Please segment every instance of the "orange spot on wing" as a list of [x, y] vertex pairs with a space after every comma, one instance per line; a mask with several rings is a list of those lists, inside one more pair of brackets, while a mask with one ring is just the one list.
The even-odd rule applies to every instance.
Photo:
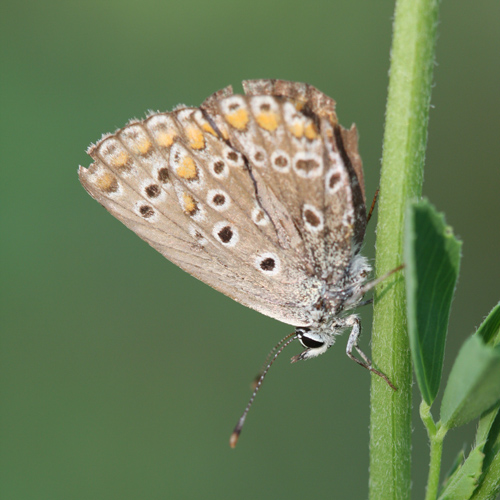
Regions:
[[165, 147], [171, 147], [177, 134], [174, 130], [169, 130], [167, 131], [163, 131], [157, 134], [156, 141], [160, 146]]
[[177, 174], [182, 178], [188, 180], [192, 180], [196, 179], [198, 175], [196, 167], [194, 160], [190, 157], [186, 156], [182, 161], [181, 165], [177, 169]]
[[117, 192], [118, 188], [118, 183], [116, 177], [108, 172], [106, 172], [96, 180], [95, 185], [101, 190], [107, 193]]
[[185, 212], [189, 215], [193, 215], [197, 212], [198, 208], [198, 206], [195, 200], [191, 195], [187, 193], [183, 193], [182, 197], [183, 197], [184, 208]]
[[148, 139], [144, 139], [144, 140], [136, 144], [136, 146], [137, 150], [140, 155], [144, 155], [148, 153], [152, 147], [152, 143]]
[[239, 109], [231, 113], [226, 114], [225, 117], [226, 121], [232, 125], [235, 128], [239, 130], [244, 130], [248, 124], [249, 118], [247, 110], [243, 109], [244, 108], [239, 108]]
[[198, 128], [194, 126], [190, 126], [186, 129], [186, 133], [189, 143], [190, 147], [197, 150], [204, 149], [205, 145], [205, 140], [202, 131]]
[[272, 132], [276, 130], [278, 126], [278, 114], [271, 112], [262, 112], [256, 116], [256, 120], [259, 126], [264, 129]]
[[304, 126], [302, 122], [298, 121], [297, 121], [290, 126], [290, 130], [293, 135], [298, 138], [302, 137], [304, 133]]
[[124, 167], [126, 165], [130, 158], [128, 154], [126, 152], [122, 151], [114, 157], [112, 161], [113, 165], [118, 168]]
[[210, 124], [208, 122], [204, 122], [202, 125], [203, 130], [207, 132], [216, 137], [217, 137], [217, 134]]
[[318, 136], [318, 132], [314, 123], [310, 122], [305, 128], [304, 132], [307, 139], [312, 140], [317, 138]]

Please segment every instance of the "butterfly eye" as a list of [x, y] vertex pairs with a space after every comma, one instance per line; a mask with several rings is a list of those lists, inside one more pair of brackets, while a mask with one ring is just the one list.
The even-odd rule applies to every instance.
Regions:
[[324, 342], [314, 339], [303, 334], [299, 338], [299, 340], [304, 347], [309, 348], [319, 348], [323, 346]]

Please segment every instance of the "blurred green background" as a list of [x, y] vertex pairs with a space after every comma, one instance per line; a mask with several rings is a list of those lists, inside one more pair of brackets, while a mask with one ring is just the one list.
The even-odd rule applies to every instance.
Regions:
[[[179, 103], [198, 105], [213, 91], [248, 78], [278, 78], [309, 82], [336, 99], [340, 123], [358, 125], [369, 199], [378, 185], [388, 71], [393, 1], [233, 1], [36, 1], [2, 2], [0, 21], [1, 53], [1, 235], [2, 288], [1, 311], [0, 494], [2, 499], [140, 499], [229, 498], [367, 498], [370, 375], [345, 357], [345, 336], [328, 354], [312, 362], [290, 365], [287, 360], [299, 350], [293, 346], [275, 365], [253, 409], [236, 451], [229, 448], [228, 437], [250, 395], [249, 384], [274, 343], [292, 329], [243, 307], [177, 269], [107, 213], [84, 192], [77, 179], [77, 166], [91, 163], [85, 152], [89, 143], [151, 109], [168, 110]], [[500, 298], [499, 230], [500, 186], [500, 64], [499, 2], [458, 0], [442, 3], [424, 191], [464, 241], [462, 270], [452, 311], [444, 374], [446, 379], [459, 346]], [[426, 437], [415, 413], [413, 470], [414, 498], [423, 498], [428, 453]], [[475, 428], [451, 432], [445, 443], [444, 471]], [[361, 312], [365, 330], [363, 345], [369, 350], [371, 312], [369, 306]], [[364, 253], [373, 259], [375, 222], [368, 229]], [[421, 400], [415, 392], [415, 408]]]

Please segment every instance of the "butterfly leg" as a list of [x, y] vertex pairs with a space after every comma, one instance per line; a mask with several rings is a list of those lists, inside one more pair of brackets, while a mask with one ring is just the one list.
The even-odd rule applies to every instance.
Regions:
[[[354, 315], [345, 318], [345, 326], [349, 326], [352, 327], [348, 340], [346, 350], [347, 356], [354, 361], [380, 377], [387, 382], [387, 383], [393, 390], [397, 390], [387, 376], [373, 367], [371, 361], [362, 350], [358, 347], [358, 343], [361, 333], [361, 324], [359, 318]], [[361, 360], [354, 356], [353, 351], [355, 348], [357, 352], [362, 359]]]
[[373, 302], [373, 296], [372, 298], [365, 300], [359, 303], [356, 307], [360, 307], [374, 303]]

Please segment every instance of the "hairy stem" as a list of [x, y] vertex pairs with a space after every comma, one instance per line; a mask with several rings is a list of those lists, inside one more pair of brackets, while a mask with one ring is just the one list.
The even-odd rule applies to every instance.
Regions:
[[443, 441], [446, 434], [447, 430], [439, 424], [436, 425], [430, 413], [430, 407], [423, 399], [420, 406], [420, 416], [427, 430], [430, 444], [430, 461], [428, 479], [425, 500], [436, 500], [439, 489], [439, 483], [441, 468], [441, 461], [443, 446]]
[[[397, 0], [396, 4], [391, 55], [391, 64], [384, 139], [377, 235], [376, 270], [378, 276], [401, 265], [403, 257], [404, 212], [408, 201], [421, 195], [431, 88], [438, 7], [439, 0]], [[389, 377], [398, 389], [395, 393], [378, 377], [372, 377], [371, 398], [370, 452], [370, 475], [369, 492], [371, 500], [410, 499], [411, 409], [411, 361], [406, 326], [405, 290], [402, 275], [396, 275], [379, 285], [375, 296], [374, 317], [372, 340], [372, 357], [375, 365]]]

